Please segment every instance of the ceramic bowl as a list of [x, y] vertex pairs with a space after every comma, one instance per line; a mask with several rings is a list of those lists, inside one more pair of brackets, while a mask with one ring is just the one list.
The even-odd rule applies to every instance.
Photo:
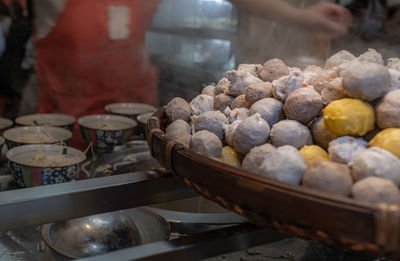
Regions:
[[3, 137], [5, 138], [8, 149], [23, 145], [34, 144], [46, 144], [63, 143], [67, 144], [72, 137], [72, 132], [64, 128], [47, 126], [27, 126], [25, 127], [17, 127], [9, 129], [3, 132]]
[[145, 138], [146, 137], [145, 132], [146, 125], [148, 120], [154, 113], [155, 112], [146, 112], [148, 113], [144, 113], [137, 116], [137, 120], [139, 124], [140, 130], [141, 135]]
[[104, 109], [109, 113], [112, 114], [125, 116], [136, 120], [136, 117], [141, 114], [148, 112], [154, 112], [158, 109], [157, 108], [153, 106], [148, 104], [136, 103], [112, 103], [114, 104], [110, 104], [106, 105]]
[[5, 132], [3, 131], [13, 126], [13, 121], [9, 119], [3, 118], [0, 117], [0, 133], [1, 133]]
[[81, 133], [83, 138], [87, 144], [92, 143], [95, 148], [103, 150], [112, 151], [113, 147], [117, 145], [120, 145], [126, 142], [132, 134], [134, 129], [137, 125], [136, 121], [127, 117], [114, 115], [92, 115], [88, 116], [85, 116], [78, 119], [78, 123], [80, 127]]
[[80, 170], [80, 165], [86, 158], [83, 152], [73, 148], [60, 145], [50, 145], [37, 144], [33, 145], [25, 145], [16, 147], [9, 150], [6, 154], [6, 156], [9, 161], [9, 167], [14, 178], [21, 187], [29, 187], [67, 182], [73, 180]]
[[46, 125], [56, 127], [61, 127], [66, 128], [72, 131], [76, 120], [73, 116], [62, 114], [51, 113], [43, 114], [37, 113], [39, 114], [34, 114], [22, 116], [15, 119], [16, 124], [20, 125], [21, 126], [39, 126]]

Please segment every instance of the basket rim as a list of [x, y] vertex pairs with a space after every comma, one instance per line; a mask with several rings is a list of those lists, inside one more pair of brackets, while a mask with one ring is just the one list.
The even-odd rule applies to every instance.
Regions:
[[[167, 120], [165, 106], [154, 113], [147, 123], [146, 130], [148, 141], [152, 154], [160, 163], [180, 176], [188, 186], [195, 188], [202, 195], [257, 223], [273, 227], [283, 232], [329, 244], [349, 248], [356, 251], [384, 254], [390, 253], [400, 257], [400, 206], [381, 203], [374, 205], [358, 201], [352, 198], [336, 195], [298, 185], [288, 184], [261, 176], [240, 168], [229, 165], [215, 159], [211, 159], [167, 138], [165, 132]], [[228, 193], [233, 193], [225, 186], [221, 186], [202, 180], [201, 175], [196, 171], [185, 173], [188, 162], [198, 167], [208, 169], [216, 174], [211, 180], [216, 181], [225, 181], [237, 188], [241, 189], [240, 197]], [[269, 203], [258, 202], [250, 202], [245, 195], [247, 191], [258, 196], [278, 196], [273, 200], [284, 205], [277, 205], [277, 209]], [[307, 217], [307, 212], [298, 212], [307, 209], [313, 214]], [[322, 217], [321, 224], [317, 219]], [[254, 191], [249, 189], [254, 186]], [[324, 216], [329, 213], [330, 217]], [[241, 195], [245, 197], [242, 201]], [[297, 212], [300, 216], [296, 217]]]

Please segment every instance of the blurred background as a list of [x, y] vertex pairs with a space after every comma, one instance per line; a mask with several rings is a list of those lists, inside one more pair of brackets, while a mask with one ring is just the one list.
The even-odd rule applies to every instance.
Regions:
[[[355, 55], [365, 52], [369, 48], [374, 48], [386, 58], [399, 56], [400, 44], [399, 34], [400, 12], [399, 13], [400, 1], [391, 0], [362, 0], [330, 1], [347, 7], [354, 17], [350, 35], [329, 42], [319, 40], [312, 35], [280, 24], [252, 16], [238, 9], [228, 1], [222, 0], [161, 0], [146, 36], [146, 48], [152, 62], [158, 69], [159, 105], [164, 105], [172, 98], [178, 96], [188, 99], [194, 97], [204, 86], [215, 83], [224, 75], [225, 71], [232, 69], [241, 63], [262, 63], [272, 58], [280, 58], [290, 66], [304, 67], [309, 64], [323, 65], [323, 61], [331, 54], [346, 48]], [[10, 118], [25, 114], [37, 112], [37, 83], [35, 69], [35, 47], [32, 40], [32, 2], [28, 0], [2, 0], [0, 6], [0, 116]], [[322, 1], [312, 0], [289, 0], [288, 2], [297, 7], [305, 7]]]

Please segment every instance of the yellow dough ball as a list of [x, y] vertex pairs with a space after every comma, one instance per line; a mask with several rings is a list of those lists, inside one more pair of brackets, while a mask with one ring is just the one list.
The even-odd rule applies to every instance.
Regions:
[[378, 147], [389, 151], [395, 155], [400, 159], [400, 128], [388, 128], [383, 130], [376, 134], [374, 138], [370, 141], [370, 145]]
[[329, 156], [327, 152], [323, 149], [320, 147], [316, 145], [313, 145], [309, 146], [305, 146], [301, 148], [300, 152], [304, 157], [308, 166], [312, 164], [312, 163], [329, 160]]
[[241, 167], [242, 155], [240, 154], [231, 147], [230, 146], [226, 146], [222, 148], [221, 161], [229, 165], [231, 165], [237, 167]]
[[336, 100], [330, 103], [323, 111], [324, 119], [324, 123], [327, 129], [331, 132], [339, 136], [351, 135], [352, 136], [363, 136], [369, 131], [373, 130], [375, 125], [375, 113], [373, 108], [370, 104], [357, 99], [345, 98], [344, 99]]

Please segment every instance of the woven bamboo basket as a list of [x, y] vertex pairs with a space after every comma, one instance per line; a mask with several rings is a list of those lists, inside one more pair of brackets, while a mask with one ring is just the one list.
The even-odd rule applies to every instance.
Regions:
[[258, 176], [242, 169], [230, 166], [219, 161], [208, 158], [165, 138], [165, 130], [168, 122], [164, 107], [158, 110], [147, 122], [146, 131], [150, 148], [153, 156], [164, 166], [183, 179], [186, 184], [195, 189], [203, 196], [233, 211], [259, 225], [272, 227], [282, 232], [290, 233], [296, 236], [313, 240], [322, 243], [378, 255], [393, 255], [400, 256], [400, 242], [399, 238], [400, 228], [400, 207], [384, 204], [373, 206], [361, 203], [349, 198], [345, 198], [298, 186], [283, 183]]

